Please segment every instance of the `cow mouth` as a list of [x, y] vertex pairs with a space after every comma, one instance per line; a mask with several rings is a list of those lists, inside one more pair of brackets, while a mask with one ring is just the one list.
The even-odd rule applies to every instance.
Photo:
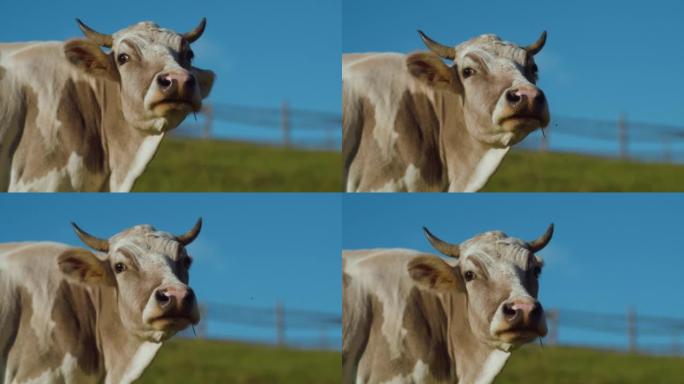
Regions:
[[511, 343], [523, 343], [528, 342], [536, 338], [545, 336], [545, 333], [536, 328], [528, 327], [520, 328], [511, 328], [500, 331], [495, 334], [501, 340]]
[[178, 316], [164, 315], [166, 316], [161, 316], [151, 319], [149, 322], [153, 327], [162, 330], [167, 330], [171, 329], [178, 330], [183, 329], [192, 324], [197, 324], [199, 321], [199, 319], [193, 316], [189, 315], [182, 315]]
[[187, 112], [191, 111], [195, 111], [200, 108], [192, 100], [184, 99], [163, 99], [153, 103], [150, 107], [153, 111], [159, 108], [165, 111], [174, 110], [186, 111]]
[[517, 114], [508, 116], [499, 119], [499, 125], [502, 125], [508, 122], [521, 123], [530, 123], [534, 122], [540, 125], [542, 119], [539, 115], [527, 114]]

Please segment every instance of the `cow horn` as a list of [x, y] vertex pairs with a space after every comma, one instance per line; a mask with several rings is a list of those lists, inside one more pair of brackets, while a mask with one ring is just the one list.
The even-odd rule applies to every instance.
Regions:
[[458, 258], [460, 253], [460, 246], [457, 244], [451, 244], [443, 241], [435, 236], [425, 227], [422, 228], [427, 238], [433, 247], [440, 252], [445, 255], [451, 257]]
[[535, 240], [527, 243], [527, 246], [530, 251], [534, 253], [543, 249], [548, 243], [551, 239], [553, 235], [554, 229], [554, 225], [555, 224], [551, 223], [546, 230], [544, 234]]
[[106, 252], [109, 250], [109, 241], [104, 239], [97, 238], [84, 231], [76, 224], [73, 221], [71, 224], [74, 229], [76, 233], [83, 243], [94, 249], [99, 251]]
[[182, 35], [189, 43], [193, 43], [195, 41], [200, 38], [204, 31], [206, 26], [206, 19], [204, 16], [196, 28], [189, 32], [185, 33]]
[[417, 30], [422, 40], [428, 49], [440, 56], [446, 59], [452, 60], [456, 58], [456, 53], [455, 48], [443, 45], [433, 40], [420, 30]]
[[76, 20], [80, 29], [81, 29], [87, 39], [101, 46], [111, 48], [113, 44], [113, 38], [111, 35], [103, 34], [94, 30], [86, 25], [78, 18]]
[[202, 225], [202, 218], [200, 217], [192, 229], [182, 235], [176, 236], [176, 240], [184, 246], [189, 244], [197, 237], [200, 232]]
[[544, 46], [546, 41], [547, 33], [546, 31], [543, 31], [537, 41], [530, 45], [526, 47], [525, 48], [526, 51], [533, 56], [540, 52]]

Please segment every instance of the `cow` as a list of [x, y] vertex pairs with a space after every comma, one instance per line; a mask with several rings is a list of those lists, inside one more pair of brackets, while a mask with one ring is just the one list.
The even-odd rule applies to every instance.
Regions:
[[165, 133], [179, 125], [189, 113], [199, 111], [214, 82], [214, 73], [191, 66], [194, 53], [189, 45], [202, 36], [206, 23], [206, 18], [192, 31], [180, 34], [150, 22], [141, 22], [110, 35], [99, 33], [77, 19], [77, 23], [86, 38], [62, 42], [37, 42], [0, 44], [0, 191], [129, 191], [153, 157]]
[[[546, 32], [534, 43], [523, 48], [487, 33], [454, 46], [441, 45], [420, 31], [420, 36], [430, 51], [409, 54], [385, 53], [343, 54], [343, 132], [344, 184], [347, 192], [362, 192], [477, 191], [485, 185], [511, 147], [536, 129], [546, 127], [550, 118], [545, 94], [536, 86], [538, 68], [533, 57], [545, 46]], [[446, 65], [442, 59], [448, 59], [452, 64]]]
[[514, 349], [548, 333], [544, 313], [537, 296], [543, 260], [535, 254], [547, 245], [553, 235], [553, 223], [543, 235], [533, 241], [526, 242], [499, 231], [485, 232], [460, 244], [452, 244], [441, 240], [425, 229], [426, 235], [434, 248], [452, 259], [448, 261], [437, 256], [407, 249], [379, 249], [343, 251], [343, 383], [369, 384], [374, 383], [490, 383], [501, 370]]
[[202, 223], [200, 218], [192, 229], [178, 236], [158, 230], [149, 225], [136, 225], [105, 240], [89, 234], [73, 223], [76, 234], [91, 250], [53, 242], [29, 242], [0, 244], [0, 384], [33, 383], [130, 383], [139, 377], [155, 356], [163, 342], [179, 331], [199, 322], [197, 299], [189, 285], [189, 268], [192, 261], [185, 248], [200, 232]]

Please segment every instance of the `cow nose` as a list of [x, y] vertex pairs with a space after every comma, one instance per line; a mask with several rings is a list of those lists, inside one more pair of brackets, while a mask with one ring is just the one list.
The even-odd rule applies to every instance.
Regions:
[[163, 90], [167, 90], [171, 89], [175, 86], [184, 89], [193, 88], [195, 84], [196, 80], [193, 74], [186, 72], [171, 72], [167, 73], [162, 73], [157, 75], [157, 83]]
[[535, 87], [522, 86], [516, 88], [510, 89], [506, 91], [506, 98], [511, 106], [517, 106], [526, 102], [531, 103], [531, 107], [537, 106], [542, 104], [545, 99], [543, 92], [539, 88]]
[[525, 320], [533, 323], [539, 320], [543, 311], [541, 306], [537, 300], [514, 300], [503, 304], [502, 309], [505, 318], [510, 323], [516, 323]]
[[168, 287], [155, 290], [155, 298], [159, 305], [164, 308], [175, 303], [175, 305], [181, 308], [192, 304], [195, 298], [194, 291], [188, 287], [177, 287]]

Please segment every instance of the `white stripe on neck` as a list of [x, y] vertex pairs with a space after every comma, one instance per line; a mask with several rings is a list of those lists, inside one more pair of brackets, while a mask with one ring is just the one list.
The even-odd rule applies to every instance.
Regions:
[[483, 188], [487, 181], [496, 170], [507, 153], [510, 149], [510, 147], [503, 148], [492, 148], [487, 150], [476, 166], [473, 172], [467, 181], [464, 192], [475, 192]]
[[503, 368], [507, 360], [510, 356], [510, 352], [505, 352], [498, 349], [494, 349], [488, 356], [484, 363], [480, 372], [474, 382], [476, 384], [488, 384], [492, 383], [495, 378], [500, 372]]

